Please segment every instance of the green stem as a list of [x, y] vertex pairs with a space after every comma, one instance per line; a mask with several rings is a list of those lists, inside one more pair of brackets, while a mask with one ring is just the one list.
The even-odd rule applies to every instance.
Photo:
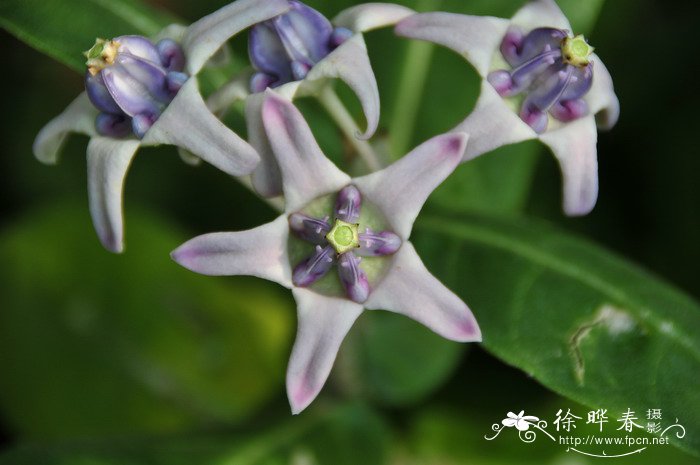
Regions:
[[375, 151], [367, 141], [358, 139], [357, 135], [361, 132], [355, 121], [334, 90], [331, 85], [326, 85], [317, 98], [320, 103], [332, 118], [355, 149], [357, 153], [363, 160], [372, 172], [381, 170], [383, 167]]
[[[402, 68], [398, 74], [400, 78], [396, 101], [393, 111], [393, 119], [390, 125], [391, 143], [391, 152], [396, 157], [401, 156], [407, 152], [410, 147], [416, 123], [418, 113], [434, 50], [434, 46], [429, 43], [415, 40], [410, 42], [406, 50]], [[434, 11], [439, 9], [443, 0], [420, 0], [416, 6], [416, 11]]]

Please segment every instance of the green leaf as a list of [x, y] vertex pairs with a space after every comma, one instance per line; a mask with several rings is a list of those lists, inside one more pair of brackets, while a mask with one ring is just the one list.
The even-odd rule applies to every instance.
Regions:
[[343, 344], [333, 375], [339, 382], [337, 384], [350, 393], [382, 403], [390, 405], [401, 405], [412, 404], [426, 397], [442, 385], [457, 366], [465, 346], [442, 338], [416, 322], [403, 316], [384, 312], [365, 312], [355, 325]]
[[677, 418], [688, 432], [684, 439], [670, 438], [678, 446], [694, 453], [700, 452], [700, 399], [696, 375], [700, 372], [700, 305], [650, 274], [587, 241], [573, 237], [539, 222], [499, 219], [473, 215], [455, 218], [423, 217], [418, 226], [416, 242], [430, 269], [465, 300], [473, 309], [482, 327], [485, 347], [507, 362], [520, 368], [552, 390], [593, 408], [606, 408], [618, 415], [630, 408], [644, 419], [648, 409], [660, 408], [664, 411], [663, 425], [671, 425]]
[[98, 37], [107, 38], [130, 34], [155, 35], [162, 27], [176, 21], [174, 16], [147, 5], [139, 0], [4, 0], [0, 5], [0, 26], [27, 44], [61, 62], [78, 72], [83, 73], [85, 69], [85, 58], [81, 53], [90, 48]]
[[33, 445], [17, 448], [0, 456], [0, 465], [126, 465], [286, 465], [291, 463], [349, 465], [380, 465], [386, 462], [388, 444], [386, 426], [380, 417], [366, 408], [354, 404], [296, 417], [287, 416], [283, 422], [262, 428], [251, 428], [227, 434], [219, 433], [145, 440], [126, 440], [45, 447]]
[[186, 271], [169, 259], [169, 253], [189, 236], [149, 215], [130, 208], [128, 222], [128, 249], [121, 257], [102, 250], [91, 227], [87, 209], [84, 205], [58, 204], [52, 208], [39, 211], [5, 230], [0, 239], [0, 294], [3, 300], [0, 325], [0, 404], [4, 415], [13, 428], [30, 437], [47, 437], [175, 431], [206, 422], [234, 422], [247, 417], [273, 396], [283, 397], [283, 377], [294, 325], [294, 311], [290, 297], [273, 285], [251, 278], [212, 279]]

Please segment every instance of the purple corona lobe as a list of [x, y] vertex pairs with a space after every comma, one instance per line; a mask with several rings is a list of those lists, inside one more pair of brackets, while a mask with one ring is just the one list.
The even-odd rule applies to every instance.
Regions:
[[296, 0], [290, 0], [288, 12], [256, 25], [251, 28], [249, 40], [249, 57], [257, 73], [252, 77], [250, 85], [252, 92], [260, 92], [269, 87], [277, 87], [290, 82], [304, 79], [312, 67], [327, 56], [332, 51], [352, 36], [352, 32], [344, 28], [334, 28], [328, 19], [317, 11]]
[[344, 287], [348, 298], [358, 303], [362, 303], [366, 301], [369, 295], [370, 288], [366, 273], [359, 266], [361, 259], [355, 256], [351, 251], [342, 255], [339, 259], [338, 268], [340, 280]]
[[350, 185], [338, 192], [333, 212], [336, 221], [333, 226], [329, 221], [329, 217], [316, 218], [300, 212], [291, 214], [288, 219], [289, 227], [295, 236], [315, 246], [314, 253], [305, 259], [294, 268], [292, 280], [295, 285], [301, 287], [311, 286], [325, 275], [333, 265], [337, 265], [338, 277], [348, 299], [358, 303], [366, 302], [371, 289], [368, 277], [361, 265], [362, 257], [379, 257], [392, 255], [398, 251], [402, 244], [400, 237], [391, 231], [374, 232], [368, 228], [361, 234], [358, 229], [361, 221], [362, 195], [356, 186]]
[[[588, 56], [592, 50], [587, 44], [581, 49], [573, 48], [566, 42], [576, 42], [583, 43], [584, 38], [571, 38], [565, 31], [551, 28], [537, 28], [525, 35], [519, 28], [510, 28], [504, 37], [499, 50], [512, 69], [508, 70], [496, 70], [490, 73], [487, 78], [489, 82], [502, 97], [525, 95], [520, 111], [520, 118], [539, 134], [547, 130], [549, 116], [564, 122], [571, 121], [585, 115], [589, 109], [582, 99], [591, 88], [593, 77], [593, 63], [588, 61]], [[570, 56], [572, 51], [582, 53], [586, 56]]]
[[167, 39], [161, 41], [154, 45], [149, 39], [139, 36], [121, 36], [109, 41], [99, 41], [88, 53], [88, 68], [85, 81], [87, 95], [94, 106], [102, 112], [96, 121], [96, 129], [99, 134], [110, 137], [119, 138], [132, 134], [139, 138], [143, 137], [187, 80], [188, 76], [181, 72], [185, 63], [185, 57], [181, 47], [174, 41]]

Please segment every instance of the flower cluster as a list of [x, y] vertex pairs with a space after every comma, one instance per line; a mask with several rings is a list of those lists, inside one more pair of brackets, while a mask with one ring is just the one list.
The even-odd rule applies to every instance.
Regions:
[[[88, 134], [89, 209], [101, 243], [111, 252], [123, 251], [122, 186], [131, 160], [139, 147], [169, 143], [241, 180], [280, 208], [278, 219], [248, 231], [213, 233], [191, 239], [172, 253], [173, 259], [184, 267], [206, 275], [251, 275], [276, 282], [291, 290], [297, 303], [299, 328], [287, 372], [287, 392], [294, 414], [306, 409], [323, 387], [344, 337], [364, 310], [387, 310], [411, 317], [444, 337], [458, 341], [481, 341], [481, 330], [468, 306], [427, 271], [410, 241], [412, 226], [429, 195], [462, 163], [505, 144], [537, 138], [550, 147], [561, 166], [564, 179], [564, 210], [573, 216], [590, 212], [597, 198], [596, 124], [606, 129], [615, 125], [620, 109], [609, 74], [585, 38], [570, 34], [570, 25], [553, 0], [530, 0], [511, 20], [437, 12], [420, 14], [402, 6], [385, 3], [362, 4], [344, 11], [331, 20], [297, 0], [237, 0], [187, 27], [172, 25], [153, 38], [130, 35], [100, 40], [87, 52], [86, 91], [39, 133], [33, 148], [38, 159], [53, 164], [68, 132]], [[381, 27], [394, 27], [398, 36], [431, 41], [451, 48], [466, 58], [482, 77], [481, 94], [475, 109], [451, 132], [433, 137], [385, 168], [366, 141], [377, 131], [380, 113], [379, 92], [362, 33]], [[351, 179], [324, 155], [293, 99], [310, 96], [320, 100], [367, 163], [368, 173]], [[234, 77], [205, 99], [199, 91], [198, 77], [205, 66], [215, 66], [215, 56], [233, 36], [249, 28], [249, 56], [252, 69]], [[341, 80], [357, 95], [368, 126], [362, 132], [333, 91], [333, 80]], [[247, 141], [220, 121], [221, 114], [239, 100], [245, 101]], [[506, 421], [526, 430], [522, 414]]]

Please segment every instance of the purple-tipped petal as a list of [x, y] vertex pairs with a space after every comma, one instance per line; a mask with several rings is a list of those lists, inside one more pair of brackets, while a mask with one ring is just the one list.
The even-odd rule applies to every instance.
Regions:
[[591, 57], [591, 62], [593, 66], [593, 80], [591, 89], [586, 96], [586, 100], [590, 109], [591, 113], [595, 115], [598, 127], [605, 130], [611, 129], [619, 119], [620, 111], [619, 101], [614, 91], [612, 79], [608, 70], [599, 58], [594, 53]]
[[540, 136], [542, 142], [549, 146], [560, 165], [563, 178], [564, 210], [568, 216], [581, 216], [589, 213], [595, 205], [598, 193], [597, 152], [596, 148], [597, 136], [596, 124], [593, 116], [589, 115], [566, 124], [558, 129], [546, 132]]
[[335, 218], [350, 223], [356, 223], [359, 218], [362, 202], [362, 197], [358, 189], [353, 185], [349, 185], [342, 189], [338, 194], [334, 210]]
[[330, 224], [327, 217], [323, 219], [314, 218], [301, 213], [294, 213], [289, 216], [289, 225], [292, 231], [301, 239], [311, 243], [321, 245], [327, 243], [326, 236], [331, 228]]
[[126, 36], [120, 36], [112, 40], [120, 44], [118, 51], [119, 54], [124, 53], [149, 61], [155, 64], [161, 64], [160, 56], [157, 48], [150, 40], [145, 37], [136, 35], [130, 35]]
[[288, 288], [292, 288], [291, 273], [287, 252], [289, 227], [285, 216], [280, 216], [274, 221], [248, 231], [223, 233], [212, 233], [199, 236], [183, 244], [171, 254], [173, 260], [188, 269], [201, 274], [217, 276], [250, 275], [278, 283]]
[[496, 91], [490, 83], [483, 81], [481, 87], [481, 92], [475, 108], [469, 116], [453, 130], [469, 134], [470, 138], [464, 155], [463, 162], [468, 161], [501, 146], [535, 138], [537, 134], [526, 124], [513, 111], [504, 100]]
[[97, 133], [103, 136], [119, 139], [127, 136], [132, 133], [132, 125], [129, 117], [122, 114], [99, 113], [95, 120], [95, 126]]
[[554, 0], [531, 0], [513, 15], [511, 20], [514, 25], [520, 27], [527, 32], [538, 28], [546, 27], [571, 31], [572, 29], [568, 20]]
[[354, 6], [342, 11], [332, 20], [332, 24], [340, 28], [346, 28], [354, 32], [364, 32], [393, 25], [415, 13], [415, 11], [403, 6], [390, 3], [375, 3], [373, 2]]
[[498, 49], [510, 23], [508, 20], [492, 17], [481, 17], [439, 12], [423, 13], [408, 17], [395, 26], [396, 33], [400, 36], [429, 41], [445, 46], [464, 56], [476, 69], [483, 78], [489, 72], [494, 53]]
[[295, 286], [302, 287], [307, 287], [314, 283], [326, 275], [333, 265], [335, 261], [335, 250], [329, 245], [325, 247], [316, 246], [315, 251], [312, 256], [298, 264], [293, 270], [292, 281]]
[[237, 0], [202, 18], [187, 28], [182, 44], [183, 49], [187, 58], [187, 72], [191, 75], [197, 74], [209, 59], [232, 37], [244, 29], [284, 13], [291, 8], [286, 0]]
[[158, 118], [157, 115], [145, 113], [141, 114], [135, 115], [134, 116], [131, 122], [131, 125], [133, 133], [137, 138], [142, 139], [145, 135], [150, 129]]
[[306, 78], [307, 83], [318, 81], [322, 82], [330, 78], [337, 78], [343, 81], [351, 88], [358, 98], [362, 107], [367, 123], [367, 130], [357, 137], [364, 139], [372, 138], [378, 126], [380, 110], [380, 102], [376, 79], [368, 56], [365, 42], [361, 34], [355, 34], [312, 68]]
[[160, 59], [160, 64], [168, 71], [173, 71], [180, 72], [184, 70], [186, 60], [184, 52], [178, 43], [171, 39], [163, 39], [156, 44], [156, 48]]
[[[159, 114], [161, 109], [162, 104], [155, 100], [144, 83], [136, 79], [127, 69], [122, 66], [115, 65], [106, 68], [101, 71], [105, 83], [110, 93], [123, 112], [130, 116], [143, 113]], [[152, 74], [157, 77], [158, 71], [156, 67], [151, 67], [157, 71]], [[161, 76], [164, 83], [164, 73]]]
[[110, 138], [97, 136], [90, 139], [87, 150], [88, 183], [89, 207], [95, 229], [101, 242], [106, 249], [115, 253], [121, 253], [124, 247], [123, 242], [123, 225], [122, 202], [124, 180], [130, 164], [139, 146], [139, 142], [135, 140], [118, 140]]
[[414, 222], [425, 201], [432, 192], [458, 165], [464, 152], [468, 136], [462, 133], [454, 133], [434, 137], [416, 148], [411, 152], [385, 169], [354, 180], [354, 183], [363, 194], [366, 201], [375, 205], [386, 215], [394, 232], [404, 240], [408, 239]]
[[93, 106], [86, 92], [83, 92], [75, 99], [69, 105], [61, 114], [57, 116], [44, 126], [37, 135], [32, 147], [35, 157], [43, 163], [54, 165], [57, 161], [60, 150], [68, 134], [72, 132], [84, 134], [92, 136], [96, 134], [95, 121], [99, 111]]
[[368, 229], [363, 233], [359, 233], [360, 248], [355, 251], [356, 254], [362, 256], [385, 256], [394, 254], [400, 248], [402, 241], [400, 237], [394, 233], [389, 231], [384, 231], [376, 233]]
[[421, 323], [445, 338], [462, 342], [472, 342], [481, 341], [480, 329], [472, 313], [465, 303], [435, 278], [426, 268], [410, 242], [406, 242], [397, 253], [385, 279], [373, 290], [364, 307], [371, 310], [387, 310], [405, 315]]
[[555, 119], [564, 122], [570, 122], [580, 118], [588, 114], [588, 106], [585, 100], [581, 99], [576, 99], [574, 100], [567, 100], [558, 102], [550, 108], [550, 112]]
[[144, 137], [143, 142], [148, 145], [168, 144], [177, 146], [187, 150], [230, 175], [237, 176], [249, 174], [257, 165], [260, 159], [255, 149], [224, 125], [208, 108], [199, 92], [196, 78], [191, 77], [180, 90], [172, 101]]
[[357, 257], [352, 252], [348, 252], [341, 255], [338, 260], [338, 269], [339, 277], [344, 288], [348, 298], [357, 303], [364, 303], [368, 298], [370, 291], [370, 287], [366, 273], [361, 269], [360, 264], [361, 259]]
[[101, 72], [93, 75], [88, 71], [86, 71], [85, 80], [85, 87], [88, 97], [94, 106], [99, 110], [106, 113], [119, 114], [123, 112], [117, 104], [107, 88], [105, 84]]
[[323, 296], [306, 289], [294, 288], [293, 293], [297, 303], [298, 327], [296, 338], [288, 366], [286, 379], [287, 393], [293, 414], [298, 414], [314, 400], [322, 388], [330, 372], [342, 341], [363, 309], [361, 305], [345, 299]]
[[287, 212], [293, 212], [299, 210], [312, 200], [329, 193], [337, 191], [349, 184], [350, 178], [336, 167], [321, 151], [308, 125], [301, 114], [291, 102], [268, 90], [265, 94], [265, 99], [262, 106], [262, 118], [264, 127], [282, 176]]
[[262, 118], [262, 108], [265, 97], [265, 93], [256, 93], [249, 96], [245, 102], [245, 111], [247, 127], [248, 140], [260, 156], [260, 163], [255, 169], [251, 176], [251, 181], [255, 191], [263, 197], [268, 198], [280, 196], [283, 194], [282, 183], [282, 175], [265, 130]]

